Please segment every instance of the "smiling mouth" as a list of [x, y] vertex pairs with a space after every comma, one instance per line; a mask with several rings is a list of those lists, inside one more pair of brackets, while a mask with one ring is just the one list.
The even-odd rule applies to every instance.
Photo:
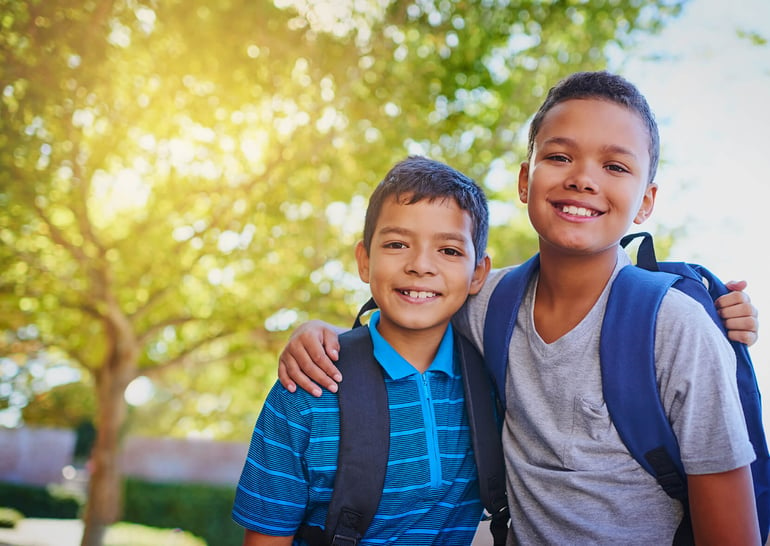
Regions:
[[399, 290], [400, 293], [406, 296], [416, 299], [427, 299], [432, 298], [438, 296], [438, 293], [430, 291], [401, 290]]
[[575, 216], [586, 217], [594, 217], [599, 216], [603, 213], [592, 209], [589, 209], [572, 205], [556, 205], [556, 208], [561, 210], [563, 213], [568, 214]]

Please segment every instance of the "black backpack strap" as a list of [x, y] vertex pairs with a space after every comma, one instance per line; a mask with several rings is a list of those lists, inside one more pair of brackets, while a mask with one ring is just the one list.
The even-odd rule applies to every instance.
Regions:
[[390, 428], [387, 392], [381, 365], [374, 359], [372, 342], [367, 326], [348, 331], [340, 336], [340, 357], [336, 364], [343, 373], [344, 379], [339, 386], [338, 394], [340, 417], [340, 437], [336, 476], [324, 530], [317, 527], [303, 526], [299, 535], [311, 545], [353, 546], [359, 543], [376, 513], [384, 484], [388, 458]]
[[[472, 343], [457, 333], [454, 340], [455, 352], [462, 371], [466, 401], [466, 409], [471, 429], [471, 436], [478, 473], [481, 499], [485, 509], [490, 515], [490, 528], [495, 546], [502, 546], [506, 543], [509, 521], [509, 514], [506, 491], [506, 480], [500, 424], [496, 410], [493, 383], [485, 368], [483, 359]], [[361, 325], [361, 315], [378, 307], [371, 298], [360, 310], [354, 324], [355, 329]], [[367, 428], [372, 426], [371, 420], [367, 419]], [[349, 378], [350, 372], [345, 370], [345, 378]]]
[[466, 409], [471, 429], [471, 436], [478, 473], [481, 500], [489, 516], [494, 546], [501, 546], [505, 544], [508, 530], [509, 514], [506, 491], [506, 482], [505, 467], [499, 422], [496, 412], [493, 386], [490, 378], [486, 371], [482, 357], [470, 342], [458, 334], [455, 338], [455, 350], [460, 362], [463, 378], [466, 401]]

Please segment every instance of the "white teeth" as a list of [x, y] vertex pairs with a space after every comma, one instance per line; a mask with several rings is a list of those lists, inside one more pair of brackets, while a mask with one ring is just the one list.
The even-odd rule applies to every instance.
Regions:
[[408, 292], [404, 292], [410, 297], [420, 299], [428, 298], [436, 296], [436, 292], [418, 291], [406, 291]]
[[596, 216], [597, 214], [596, 212], [582, 207], [573, 206], [564, 206], [562, 210], [565, 213], [577, 216], [581, 216], [588, 217]]

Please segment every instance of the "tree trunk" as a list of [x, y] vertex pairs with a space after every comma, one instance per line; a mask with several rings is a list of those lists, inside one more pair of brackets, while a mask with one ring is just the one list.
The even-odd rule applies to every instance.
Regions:
[[121, 433], [127, 414], [127, 409], [124, 394], [129, 382], [135, 377], [136, 359], [131, 357], [138, 351], [130, 350], [131, 356], [123, 353], [122, 358], [115, 358], [96, 373], [96, 385], [98, 405], [97, 416], [97, 434], [90, 461], [91, 473], [88, 489], [88, 496], [84, 519], [84, 530], [80, 546], [102, 546], [107, 527], [120, 519], [122, 511], [122, 483], [119, 465], [119, 454]]

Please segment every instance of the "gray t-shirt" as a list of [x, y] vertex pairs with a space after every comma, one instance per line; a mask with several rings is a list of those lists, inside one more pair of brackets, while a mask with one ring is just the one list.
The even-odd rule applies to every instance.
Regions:
[[[599, 337], [610, 285], [620, 268], [631, 263], [627, 255], [619, 250], [618, 264], [610, 282], [593, 308], [575, 328], [552, 343], [545, 343], [534, 328], [533, 308], [536, 279], [530, 284], [520, 309], [510, 347], [506, 384], [507, 405], [503, 435], [514, 538], [509, 536], [509, 544], [670, 544], [683, 512], [678, 502], [670, 499], [652, 477], [629, 454], [612, 423], [602, 395], [599, 359]], [[670, 290], [662, 302], [656, 325], [655, 359], [657, 380], [663, 403], [678, 439], [687, 474], [721, 473], [749, 464], [755, 456], [747, 434], [736, 385], [734, 353], [725, 338], [699, 304], [678, 290]], [[483, 350], [483, 325], [489, 297], [506, 270], [494, 270], [480, 294], [471, 298], [456, 320], [457, 326]]]

